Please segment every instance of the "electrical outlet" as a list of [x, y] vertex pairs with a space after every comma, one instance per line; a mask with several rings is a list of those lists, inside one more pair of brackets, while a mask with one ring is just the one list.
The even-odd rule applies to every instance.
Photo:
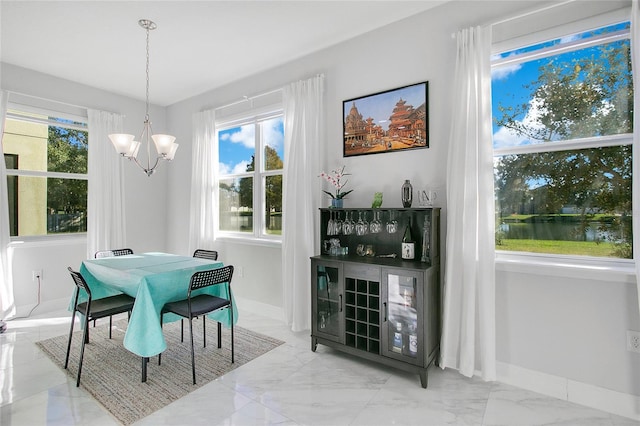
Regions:
[[640, 353], [640, 332], [636, 331], [628, 330], [627, 333], [627, 349], [628, 351]]
[[39, 278], [41, 281], [43, 277], [42, 270], [32, 270], [32, 281], [38, 281]]
[[243, 277], [244, 275], [244, 271], [243, 267], [237, 267], [236, 272], [237, 272], [237, 276], [239, 277]]

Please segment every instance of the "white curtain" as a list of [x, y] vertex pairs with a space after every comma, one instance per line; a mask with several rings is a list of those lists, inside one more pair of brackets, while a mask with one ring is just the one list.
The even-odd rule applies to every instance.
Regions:
[[218, 161], [218, 155], [214, 145], [215, 131], [215, 110], [209, 110], [193, 114], [193, 142], [190, 212], [189, 249], [191, 254], [197, 248], [208, 249], [213, 249], [215, 223], [217, 216], [214, 206], [215, 186], [215, 177], [217, 173]]
[[[8, 204], [7, 179], [6, 166], [4, 160], [4, 153], [0, 142], [0, 151], [2, 160], [0, 163], [0, 281], [0, 319], [6, 318], [15, 314], [15, 302], [13, 292], [12, 266], [11, 259], [12, 250], [9, 248], [10, 238], [9, 211]], [[0, 141], [4, 131], [5, 118], [7, 112], [8, 92], [4, 91], [0, 91]]]
[[453, 106], [447, 168], [447, 222], [445, 282], [444, 289], [443, 332], [441, 342], [441, 366], [457, 369], [464, 375], [470, 377], [478, 370], [484, 380], [495, 380], [495, 264], [493, 166], [491, 112], [491, 80], [490, 75], [491, 29], [478, 27], [457, 32], [457, 57], [454, 77]]
[[[632, 183], [633, 192], [632, 207], [633, 214], [632, 219], [632, 227], [634, 236], [633, 241], [633, 255], [635, 263], [636, 279], [638, 298], [638, 305], [640, 308], [640, 189], [640, 113], [634, 107], [633, 128], [632, 163], [633, 164]], [[634, 97], [634, 105], [640, 107], [640, 14], [638, 0], [633, 0], [631, 14], [631, 54], [633, 75]]]
[[108, 137], [112, 133], [122, 133], [123, 123], [123, 115], [89, 109], [88, 116], [89, 141], [88, 146], [88, 193], [87, 258], [93, 258], [96, 251], [105, 249], [122, 248], [126, 247], [126, 232], [124, 194], [124, 183], [121, 158], [114, 149]]
[[300, 331], [310, 329], [311, 314], [310, 307], [311, 298], [309, 281], [310, 258], [314, 253], [316, 230], [314, 226], [314, 218], [317, 213], [317, 195], [319, 168], [319, 146], [324, 143], [322, 134], [324, 126], [323, 109], [324, 75], [320, 75], [305, 81], [298, 81], [283, 88], [285, 148], [285, 160], [283, 202], [284, 229], [282, 251], [282, 267], [284, 307], [287, 322], [293, 331]]

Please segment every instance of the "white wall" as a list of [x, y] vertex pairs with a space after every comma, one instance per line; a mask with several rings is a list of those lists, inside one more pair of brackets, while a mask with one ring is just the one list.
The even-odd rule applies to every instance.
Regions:
[[[385, 206], [400, 206], [400, 185], [408, 178], [418, 187], [427, 184], [444, 185], [450, 117], [450, 97], [455, 59], [455, 42], [451, 35], [461, 28], [490, 23], [546, 3], [518, 1], [479, 2], [453, 2], [271, 70], [176, 104], [167, 109], [172, 129], [181, 140], [180, 158], [170, 172], [171, 203], [168, 207], [172, 225], [168, 242], [169, 249], [181, 251], [187, 246], [188, 221], [184, 220], [187, 214], [190, 161], [186, 155], [191, 134], [191, 117], [194, 112], [219, 106], [280, 87], [293, 81], [324, 73], [326, 78], [326, 137], [323, 148], [324, 168], [345, 164], [351, 175], [349, 188], [355, 190], [345, 202], [345, 206], [368, 206], [375, 191], [383, 191]], [[499, 362], [551, 377], [574, 381], [630, 395], [640, 395], [640, 355], [627, 352], [624, 335], [628, 329], [640, 330], [635, 281], [616, 277], [572, 278], [572, 271], [559, 276], [540, 268], [525, 272], [501, 271], [497, 273], [497, 353]], [[430, 149], [346, 158], [342, 158], [342, 101], [348, 99], [425, 80], [429, 80]], [[243, 247], [226, 244], [227, 261], [242, 264], [246, 276], [238, 281], [244, 296], [281, 307], [281, 271], [277, 251], [253, 246]], [[438, 200], [443, 207], [446, 221], [445, 199]]]
[[[32, 269], [42, 270], [41, 291], [42, 304], [35, 313], [41, 312], [45, 309], [58, 309], [65, 306], [71, 296], [73, 284], [66, 269], [68, 265], [77, 269], [86, 255], [86, 238], [56, 239], [49, 241], [15, 243], [13, 265], [15, 302], [20, 316], [28, 313], [37, 302], [37, 283], [32, 282]], [[144, 102], [123, 97], [69, 81], [3, 63], [0, 70], [1, 87], [6, 90], [83, 107], [116, 112], [125, 114], [124, 129], [137, 134], [141, 132], [144, 116]], [[137, 252], [166, 250], [167, 196], [164, 188], [168, 179], [168, 172], [164, 164], [150, 179], [133, 164], [125, 164], [124, 170], [127, 237], [127, 245]], [[166, 130], [165, 109], [152, 107], [150, 112], [154, 123], [154, 130], [160, 132]]]

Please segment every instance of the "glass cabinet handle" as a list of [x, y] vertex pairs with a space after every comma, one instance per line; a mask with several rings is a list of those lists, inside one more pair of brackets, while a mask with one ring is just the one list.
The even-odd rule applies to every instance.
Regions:
[[343, 297], [341, 293], [339, 296], [339, 312], [343, 312], [342, 299]]
[[387, 303], [385, 302], [383, 302], [383, 311], [384, 313], [383, 318], [383, 322], [386, 322], [387, 320]]

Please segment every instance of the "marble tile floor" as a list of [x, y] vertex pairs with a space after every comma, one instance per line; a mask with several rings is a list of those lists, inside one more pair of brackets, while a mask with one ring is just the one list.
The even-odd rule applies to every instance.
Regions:
[[[418, 376], [364, 361], [320, 345], [315, 353], [311, 351], [309, 333], [292, 333], [282, 322], [241, 311], [239, 325], [284, 340], [285, 344], [195, 391], [138, 422], [136, 426], [177, 425], [464, 425], [599, 425], [615, 426], [640, 425], [632, 420], [499, 383], [488, 383], [478, 379], [467, 379], [456, 372], [432, 367], [429, 371], [429, 387], [421, 389]], [[74, 425], [117, 425], [116, 421], [84, 391], [75, 387], [75, 382], [49, 360], [35, 345], [36, 341], [68, 332], [69, 318], [67, 311], [20, 320], [8, 321], [8, 331], [0, 335], [0, 426]]]

